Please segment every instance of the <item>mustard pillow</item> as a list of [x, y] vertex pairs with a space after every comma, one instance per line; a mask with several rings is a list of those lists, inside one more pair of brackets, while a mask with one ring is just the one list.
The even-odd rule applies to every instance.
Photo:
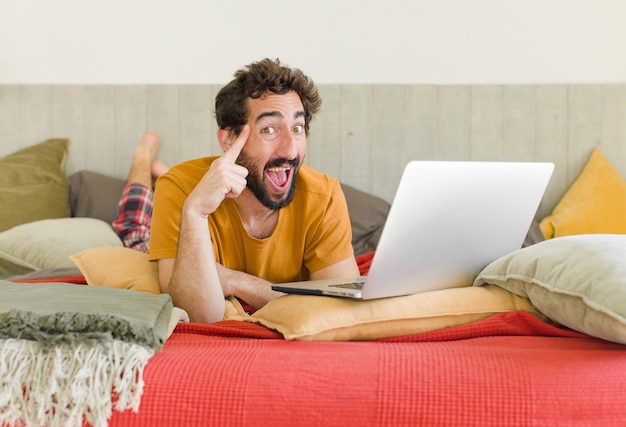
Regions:
[[405, 296], [362, 301], [358, 301], [341, 298], [299, 295], [287, 295], [279, 297], [249, 316], [241, 319], [259, 324], [279, 332], [288, 340], [327, 341], [344, 341], [369, 340], [427, 332], [477, 321], [497, 313], [523, 310], [541, 316], [527, 298], [521, 297], [500, 288], [494, 287], [465, 287], [421, 293]]
[[150, 262], [146, 253], [124, 247], [99, 247], [82, 251], [69, 257], [77, 266], [86, 279], [88, 285], [102, 286], [142, 291], [157, 294], [161, 294], [158, 273], [158, 267], [156, 262]]
[[[96, 286], [102, 286], [141, 291], [157, 294], [161, 294], [158, 272], [158, 264], [148, 260], [148, 254], [136, 250], [124, 247], [100, 247], [82, 251], [69, 257], [78, 267], [89, 285]], [[245, 320], [249, 316], [235, 297], [230, 297], [225, 300], [225, 320]], [[189, 322], [188, 315], [182, 309], [175, 307], [175, 310], [179, 310], [184, 313], [183, 321]]]
[[0, 232], [18, 225], [42, 219], [70, 217], [69, 186], [64, 171], [69, 143], [68, 139], [51, 139], [0, 158], [0, 199], [1, 203], [0, 216]]
[[[85, 250], [70, 256], [85, 278], [88, 285], [110, 287], [142, 291], [157, 294], [161, 294], [158, 272], [158, 264], [148, 260], [148, 254], [136, 250], [124, 247], [100, 247]], [[235, 297], [230, 297], [225, 300], [225, 320], [246, 320], [249, 316]], [[189, 321], [188, 316], [185, 321]]]
[[573, 183], [551, 213], [540, 222], [540, 228], [547, 239], [555, 237], [583, 234], [597, 234], [601, 233], [614, 234], [626, 234], [626, 182], [602, 154], [600, 150], [596, 148], [592, 153], [587, 163], [578, 177]]

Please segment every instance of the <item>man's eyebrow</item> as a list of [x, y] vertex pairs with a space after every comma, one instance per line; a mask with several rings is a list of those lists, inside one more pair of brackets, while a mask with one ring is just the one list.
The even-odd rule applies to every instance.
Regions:
[[280, 117], [284, 116], [278, 111], [266, 111], [268, 112], [263, 112], [257, 116], [255, 122], [257, 123], [266, 117]]
[[[278, 111], [269, 111], [259, 114], [256, 118], [255, 123], [257, 123], [266, 117], [283, 117], [282, 113]], [[300, 110], [295, 113], [294, 118], [306, 117], [305, 116], [305, 112], [302, 110]]]

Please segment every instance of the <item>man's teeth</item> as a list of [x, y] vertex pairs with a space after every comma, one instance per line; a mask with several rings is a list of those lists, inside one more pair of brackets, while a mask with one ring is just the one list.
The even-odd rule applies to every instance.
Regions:
[[290, 170], [292, 168], [286, 167], [272, 167], [267, 169], [267, 170], [273, 172], [285, 172]]

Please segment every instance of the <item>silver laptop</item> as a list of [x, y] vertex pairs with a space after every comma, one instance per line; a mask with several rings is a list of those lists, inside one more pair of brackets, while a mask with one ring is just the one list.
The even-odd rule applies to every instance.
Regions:
[[273, 290], [289, 293], [336, 296], [366, 299], [389, 297], [470, 285], [476, 274], [490, 262], [521, 247], [534, 217], [554, 169], [553, 163], [529, 162], [427, 161], [411, 161], [405, 168], [367, 276], [356, 278], [295, 282], [272, 285]]

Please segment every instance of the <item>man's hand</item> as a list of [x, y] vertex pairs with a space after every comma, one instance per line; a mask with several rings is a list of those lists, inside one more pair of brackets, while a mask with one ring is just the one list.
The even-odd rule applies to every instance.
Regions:
[[248, 170], [244, 167], [236, 164], [236, 160], [247, 141], [250, 134], [250, 127], [245, 125], [240, 134], [230, 145], [223, 155], [212, 163], [210, 168], [187, 198], [186, 205], [194, 207], [199, 210], [203, 217], [207, 217], [216, 210], [225, 198], [237, 198], [245, 188], [247, 183], [246, 178], [248, 174]]

